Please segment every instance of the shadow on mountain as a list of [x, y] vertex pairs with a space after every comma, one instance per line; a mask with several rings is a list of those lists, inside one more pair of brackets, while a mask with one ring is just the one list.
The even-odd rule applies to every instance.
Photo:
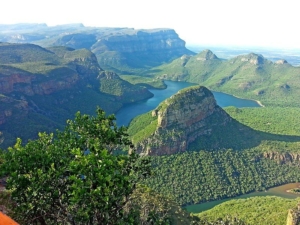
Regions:
[[233, 119], [228, 123], [224, 126], [214, 127], [211, 132], [211, 135], [204, 135], [199, 138], [189, 145], [189, 150], [193, 151], [206, 150], [232, 149], [235, 150], [243, 150], [256, 147], [260, 145], [264, 141], [294, 142], [300, 142], [300, 136], [290, 135], [282, 135], [269, 133], [255, 130]]

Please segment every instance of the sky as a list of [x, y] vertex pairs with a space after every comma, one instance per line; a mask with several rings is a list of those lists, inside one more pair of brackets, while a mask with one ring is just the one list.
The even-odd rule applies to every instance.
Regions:
[[274, 0], [174, 0], [57, 0], [3, 0], [1, 3], [0, 24], [29, 23], [45, 23], [50, 26], [72, 23], [82, 23], [86, 26], [103, 27], [128, 27], [138, 29], [163, 28], [172, 28], [178, 33], [179, 37], [186, 41], [187, 45], [228, 46], [239, 46], [243, 47], [250, 46], [270, 47], [281, 48], [300, 48], [299, 13], [299, 8], [296, 0], [286, 0], [284, 1]]

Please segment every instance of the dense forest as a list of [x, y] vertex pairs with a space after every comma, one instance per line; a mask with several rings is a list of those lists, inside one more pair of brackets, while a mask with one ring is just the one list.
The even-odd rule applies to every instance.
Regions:
[[203, 202], [236, 196], [254, 191], [263, 191], [270, 187], [290, 182], [295, 182], [300, 180], [300, 168], [297, 166], [284, 164], [280, 165], [275, 161], [261, 157], [253, 150], [249, 150], [241, 152], [230, 150], [221, 150], [219, 151], [208, 151], [190, 152], [168, 156], [153, 157], [152, 160], [155, 175], [146, 180], [145, 183], [158, 192], [174, 198], [176, 202], [182, 205]]

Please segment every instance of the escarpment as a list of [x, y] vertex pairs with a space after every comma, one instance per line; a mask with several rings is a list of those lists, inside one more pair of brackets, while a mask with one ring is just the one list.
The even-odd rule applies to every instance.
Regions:
[[57, 26], [49, 27], [45, 24], [42, 26], [38, 24], [25, 24], [19, 26], [9, 25], [3, 26], [4, 32], [0, 32], [0, 41], [5, 42], [9, 42], [42, 44], [43, 47], [58, 46], [63, 46], [78, 49], [86, 48], [93, 52], [97, 57], [99, 63], [104, 70], [112, 70], [115, 72], [124, 72], [137, 73], [139, 69], [149, 69], [149, 66], [156, 66], [176, 58], [180, 57], [185, 54], [191, 55], [196, 54], [185, 47], [185, 41], [179, 37], [175, 30], [167, 28], [147, 29], [136, 29], [123, 27], [119, 28], [101, 27], [86, 27], [81, 24], [69, 24], [62, 26]]
[[153, 29], [151, 30], [135, 30], [119, 32], [114, 34], [105, 36], [98, 39], [98, 43], [93, 46], [95, 50], [97, 49], [96, 53], [107, 50], [112, 51], [116, 51], [124, 53], [135, 52], [139, 52], [158, 51], [169, 50], [181, 52], [180, 54], [184, 52], [186, 53], [188, 52], [185, 46], [185, 41], [179, 38], [178, 34], [172, 29]]
[[[146, 126], [144, 130], [149, 130], [155, 123], [155, 128], [149, 133], [145, 135], [140, 141], [137, 141], [136, 146], [139, 153], [150, 155], [167, 155], [182, 152], [189, 150], [190, 144], [197, 140], [200, 137], [204, 138], [211, 135], [217, 127], [224, 126], [232, 119], [217, 105], [213, 95], [208, 89], [202, 86], [194, 86], [180, 91], [176, 94], [162, 103], [151, 113], [152, 119], [150, 125]], [[133, 138], [134, 143], [136, 138], [144, 132], [143, 130]]]
[[[84, 113], [92, 114], [98, 105], [108, 113], [114, 113], [122, 107], [125, 103], [129, 103], [149, 98], [153, 95], [146, 88], [133, 85], [123, 80], [116, 73], [104, 71], [99, 65], [95, 54], [86, 49], [75, 49], [64, 47], [52, 47], [47, 49], [31, 44], [22, 44], [0, 43], [0, 132], [2, 133], [0, 147], [5, 147], [13, 143], [16, 137], [20, 137], [25, 141], [34, 138], [37, 133], [41, 131], [52, 131], [64, 124], [66, 120], [74, 116], [77, 111]], [[18, 130], [13, 128], [18, 126]], [[6, 142], [10, 139], [10, 143]]]
[[98, 40], [90, 49], [96, 54], [100, 64], [103, 68], [115, 70], [115, 71], [136, 68], [145, 68], [149, 66], [156, 66], [186, 54], [195, 54], [185, 47], [185, 41], [179, 38], [178, 34], [173, 29], [154, 29], [152, 30], [126, 30], [101, 37]]

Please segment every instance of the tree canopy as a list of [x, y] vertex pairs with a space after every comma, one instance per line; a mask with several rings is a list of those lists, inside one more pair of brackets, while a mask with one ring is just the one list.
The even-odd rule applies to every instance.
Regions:
[[132, 147], [131, 142], [128, 140], [125, 127], [117, 128], [114, 115], [106, 116], [104, 110], [98, 109], [96, 117], [77, 113], [74, 121], [69, 120], [65, 129], [55, 134], [40, 133], [37, 140], [30, 141], [24, 146], [19, 138], [15, 145], [9, 148], [4, 157], [4, 162], [1, 166], [2, 175], [9, 175], [7, 182], [7, 189], [12, 191], [11, 198], [16, 204], [15, 210], [16, 215], [15, 219], [23, 224], [117, 224], [132, 223], [136, 218], [136, 211], [130, 210], [124, 211], [124, 207], [133, 191], [137, 182], [143, 177], [149, 175], [150, 165], [147, 158], [140, 158], [132, 148], [129, 155], [125, 150]]

